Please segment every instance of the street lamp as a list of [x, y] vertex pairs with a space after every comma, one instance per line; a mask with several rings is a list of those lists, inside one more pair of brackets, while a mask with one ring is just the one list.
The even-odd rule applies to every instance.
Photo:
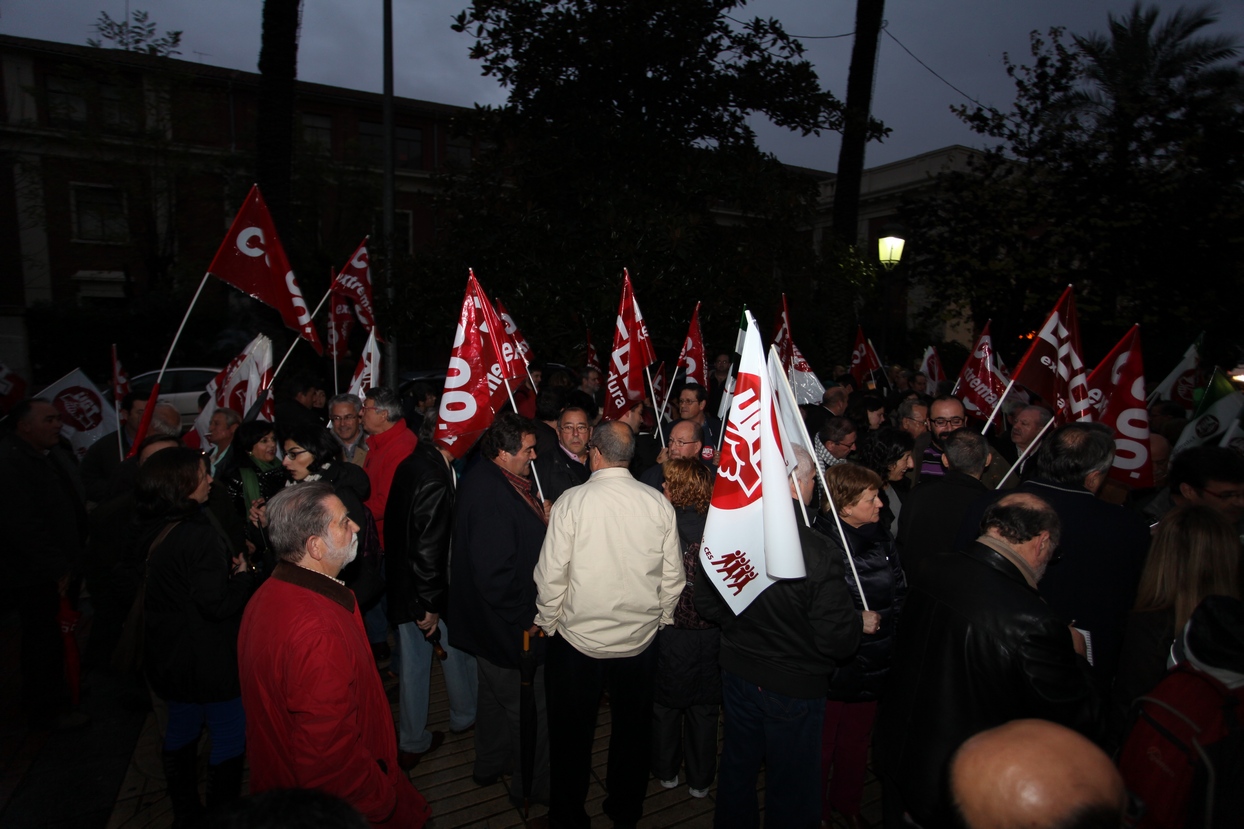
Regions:
[[879, 259], [885, 270], [891, 270], [900, 262], [905, 242], [904, 238], [891, 233], [879, 239]]

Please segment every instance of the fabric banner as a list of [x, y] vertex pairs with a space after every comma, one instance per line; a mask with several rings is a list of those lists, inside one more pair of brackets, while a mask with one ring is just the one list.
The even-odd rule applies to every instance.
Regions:
[[330, 353], [338, 358], [348, 353], [348, 339], [353, 327], [355, 319], [353, 311], [353, 303], [346, 297], [336, 294], [329, 296], [329, 323], [327, 333]]
[[946, 376], [936, 348], [931, 345], [927, 347], [922, 359], [920, 371], [924, 374], [934, 386], [946, 381]]
[[111, 379], [113, 400], [116, 405], [120, 405], [124, 397], [130, 393], [130, 378], [119, 360], [115, 343], [111, 347], [111, 359], [112, 375]]
[[1072, 285], [1068, 286], [1033, 339], [1032, 344], [1020, 362], [1013, 376], [1015, 382], [1040, 396], [1053, 411], [1055, 419], [1059, 424], [1092, 419], [1093, 408], [1089, 399], [1086, 368], [1082, 358], [1082, 350]]
[[870, 380], [875, 384], [874, 373], [882, 369], [880, 362], [864, 334], [862, 326], [858, 326], [855, 344], [852, 351], [849, 372], [856, 383], [857, 388], [862, 389], [866, 388]]
[[993, 349], [990, 327], [988, 320], [972, 353], [965, 362], [961, 370], [952, 393], [962, 401], [968, 414], [986, 419], [991, 415], [1007, 386], [1007, 381], [998, 365]]
[[1233, 422], [1239, 419], [1244, 409], [1244, 393], [1237, 391], [1231, 380], [1216, 366], [1193, 418], [1184, 429], [1172, 450], [1172, 458], [1186, 448], [1208, 444], [1218, 444], [1229, 431]]
[[[261, 390], [265, 390], [271, 382], [273, 374], [273, 359], [272, 342], [263, 334], [257, 336], [208, 383], [205, 390], [211, 397], [211, 401], [205, 406], [196, 419], [194, 429], [199, 434], [201, 447], [209, 445], [207, 435], [211, 417], [216, 408], [229, 408], [244, 417], [255, 403]], [[259, 419], [273, 421], [272, 398], [268, 396], [259, 414]]]
[[258, 187], [254, 185], [243, 203], [207, 272], [277, 310], [286, 326], [295, 331], [322, 355], [322, 347], [310, 313]]
[[[685, 367], [685, 374], [686, 382], [690, 383], [694, 382], [707, 389], [708, 385], [703, 339], [698, 316], [701, 304], [697, 302], [690, 322], [688, 331], [674, 371], [675, 378], [679, 367]], [[660, 398], [664, 400], [664, 392]]]
[[349, 299], [354, 305], [359, 319], [363, 326], [373, 333], [376, 325], [368, 251], [368, 237], [365, 238], [330, 285], [330, 291], [336, 296]]
[[117, 417], [111, 406], [106, 405], [99, 390], [81, 369], [76, 369], [34, 395], [47, 399], [58, 411], [62, 420], [61, 436], [69, 442], [77, 458], [81, 460], [95, 441], [119, 428]]
[[1200, 348], [1201, 336], [1190, 346], [1179, 363], [1152, 391], [1153, 399], [1173, 401], [1184, 407], [1190, 416], [1196, 407], [1194, 395], [1196, 388], [1196, 379], [1200, 361]]
[[435, 442], [455, 458], [463, 457], [493, 421], [497, 407], [507, 399], [502, 369], [486, 316], [492, 316], [497, 325], [492, 308], [472, 273], [470, 272], [457, 327], [438, 413]]
[[504, 328], [504, 332], [516, 347], [522, 359], [524, 366], [523, 376], [526, 376], [527, 369], [533, 358], [532, 351], [528, 342], [512, 317], [499, 297], [496, 301], [496, 311]]
[[607, 421], [618, 419], [638, 401], [645, 398], [645, 369], [657, 360], [638, 304], [635, 299], [628, 271], [624, 271], [624, 282], [617, 316], [612, 349], [608, 368], [603, 419]]
[[370, 332], [359, 361], [348, 387], [348, 393], [356, 395], [362, 403], [365, 399], [365, 392], [369, 389], [383, 385], [382, 376], [380, 372], [381, 359], [374, 327]]
[[725, 426], [722, 450], [699, 556], [708, 578], [737, 616], [770, 585], [780, 579], [802, 578], [806, 575], [793, 502], [787, 478], [787, 467], [772, 385], [765, 362], [759, 329], [752, 316], [747, 314], [748, 327], [737, 377], [735, 393]]
[[1153, 487], [1153, 474], [1150, 450], [1150, 432], [1145, 393], [1143, 359], [1138, 325], [1134, 325], [1088, 377], [1089, 396], [1095, 410], [1095, 419], [1113, 429], [1116, 455], [1108, 478], [1131, 488], [1140, 489]]
[[778, 328], [773, 344], [777, 351], [782, 366], [799, 404], [821, 404], [825, 388], [794, 342], [790, 327], [790, 318], [786, 297], [783, 292]]

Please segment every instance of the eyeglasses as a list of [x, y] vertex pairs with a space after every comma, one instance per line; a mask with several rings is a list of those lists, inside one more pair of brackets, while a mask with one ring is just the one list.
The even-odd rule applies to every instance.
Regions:
[[1244, 490], [1218, 490], [1202, 489], [1201, 492], [1223, 501], [1233, 501], [1244, 500]]
[[670, 446], [676, 446], [681, 447], [693, 445], [701, 442], [702, 441], [671, 439], [669, 441]]
[[359, 415], [355, 414], [349, 414], [351, 415], [333, 416], [330, 418], [332, 422], [351, 422], [359, 419]]
[[913, 417], [907, 416], [902, 419], [908, 420], [914, 423], [919, 426], [926, 427], [928, 423], [928, 419], [920, 420]]
[[367, 410], [375, 411], [377, 407], [373, 405], [364, 405], [360, 408], [360, 412], [369, 411]]
[[285, 455], [289, 458], [295, 460], [302, 455], [307, 454], [311, 454], [307, 449], [292, 449], [286, 450]]
[[957, 428], [963, 425], [967, 420], [963, 417], [954, 417], [950, 418], [935, 418], [930, 421], [932, 424], [938, 427], [952, 426]]
[[680, 407], [685, 406], [692, 406], [697, 405], [700, 401], [696, 398], [692, 398], [688, 399], [684, 398], [679, 398], [677, 402]]

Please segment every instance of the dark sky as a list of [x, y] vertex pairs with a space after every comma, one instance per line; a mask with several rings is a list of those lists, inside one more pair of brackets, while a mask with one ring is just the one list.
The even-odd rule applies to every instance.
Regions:
[[[884, 144], [869, 145], [867, 166], [874, 166], [957, 143], [979, 146], [982, 141], [948, 111], [965, 99], [920, 65], [895, 39], [945, 80], [984, 103], [1005, 108], [1014, 96], [1001, 62], [1004, 51], [1026, 61], [1030, 30], [1062, 26], [1075, 34], [1106, 30], [1108, 13], [1125, 14], [1132, 0], [890, 0], [885, 4], [889, 34], [881, 37], [873, 110], [894, 132]], [[449, 30], [451, 18], [466, 6], [466, 0], [394, 0], [397, 95], [457, 105], [503, 102], [505, 93], [466, 56], [472, 39]], [[304, 0], [298, 72], [301, 79], [351, 88], [381, 91], [381, 0]], [[183, 29], [181, 58], [256, 72], [260, 40], [262, 0], [134, 0], [132, 7], [146, 9], [162, 30]], [[736, 17], [777, 17], [791, 34], [802, 36], [824, 86], [844, 98], [852, 38], [812, 39], [853, 32], [855, 3], [844, 0], [757, 0], [736, 11]], [[94, 35], [93, 24], [102, 9], [115, 18], [126, 15], [126, 4], [111, 0], [0, 0], [0, 33], [80, 44]], [[837, 134], [806, 138], [771, 127], [762, 117], [752, 119], [762, 146], [788, 163], [829, 170], [837, 167]], [[1207, 32], [1244, 37], [1244, 1], [1231, 0], [1220, 5], [1220, 22]], [[1157, 0], [1164, 13], [1180, 7], [1174, 0]]]

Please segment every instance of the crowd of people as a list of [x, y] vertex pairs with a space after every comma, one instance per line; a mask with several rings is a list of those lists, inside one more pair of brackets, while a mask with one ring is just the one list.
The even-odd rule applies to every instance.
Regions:
[[[121, 435], [99, 440], [79, 465], [61, 443], [57, 408], [38, 398], [17, 405], [0, 446], [0, 486], [17, 530], [10, 574], [22, 626], [23, 702], [35, 727], [82, 728], [57, 619], [63, 605], [89, 605], [93, 618], [83, 660], [89, 670], [142, 671], [161, 727], [165, 775], [178, 826], [197, 826], [207, 810], [237, 810], [245, 763], [252, 795], [301, 788], [340, 797], [372, 826], [424, 826], [432, 811], [407, 774], [435, 757], [446, 735], [427, 726], [433, 662], [440, 662], [449, 701], [449, 730], [472, 735], [476, 786], [507, 782], [515, 805], [548, 804], [547, 825], [585, 828], [596, 718], [604, 696], [612, 712], [604, 811], [618, 827], [637, 824], [650, 782], [703, 799], [716, 787], [715, 827], [759, 826], [758, 774], [766, 769], [763, 821], [768, 827], [866, 826], [861, 799], [870, 762], [881, 780], [885, 826], [1113, 826], [1151, 792], [1129, 792], [1110, 756], [1128, 738], [1133, 700], [1152, 692], [1181, 658], [1210, 670], [1229, 690], [1244, 686], [1241, 532], [1244, 527], [1244, 459], [1233, 448], [1195, 447], [1169, 458], [1183, 413], [1161, 403], [1153, 416], [1154, 487], [1136, 492], [1107, 482], [1116, 449], [1110, 430], [1085, 422], [1044, 429], [1054, 415], [1037, 400], [1010, 404], [987, 435], [956, 398], [912, 371], [891, 371], [888, 392], [856, 388], [844, 371], [819, 402], [799, 407], [814, 451], [799, 449], [790, 484], [806, 577], [776, 582], [736, 614], [706, 577], [699, 552], [720, 455], [730, 355], [718, 355], [707, 383], [676, 386], [670, 417], [658, 417], [651, 400], [634, 400], [616, 421], [601, 421], [601, 371], [537, 370], [462, 459], [435, 445], [437, 389], [423, 383], [330, 398], [310, 375], [282, 382], [273, 423], [217, 408], [202, 449], [186, 447], [176, 410], [161, 403], [146, 437], [134, 447], [146, 400], [123, 400]], [[199, 738], [211, 734], [205, 803], [200, 799]], [[398, 681], [396, 724], [382, 683], [385, 671]]]

